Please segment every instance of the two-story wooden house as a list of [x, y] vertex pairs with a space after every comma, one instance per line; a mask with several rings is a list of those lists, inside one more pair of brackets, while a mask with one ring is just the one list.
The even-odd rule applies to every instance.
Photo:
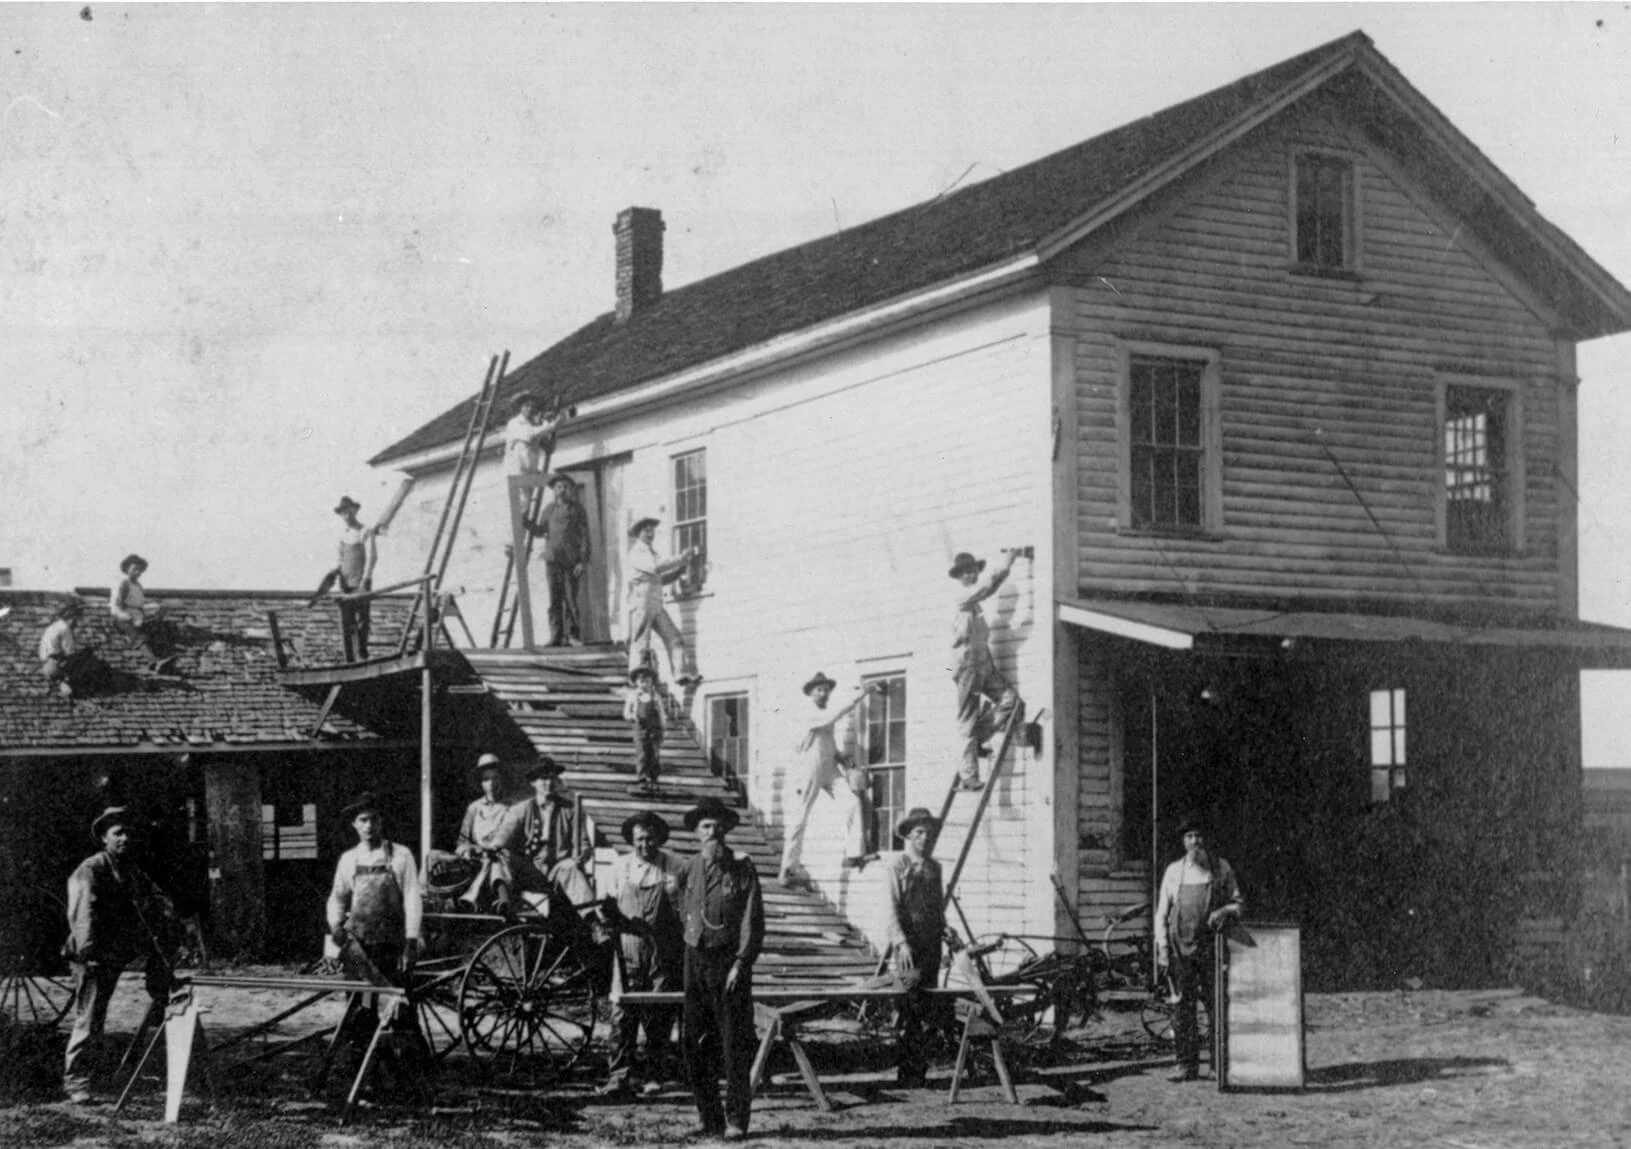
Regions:
[[[788, 720], [810, 673], [887, 684], [858, 721], [882, 828], [912, 805], [937, 805], [956, 766], [950, 557], [1033, 546], [989, 608], [1001, 666], [1043, 722], [1044, 748], [1023, 753], [996, 789], [960, 890], [971, 929], [1071, 937], [1055, 878], [1090, 931], [1109, 914], [1151, 897], [1181, 811], [1206, 813], [1257, 914], [1302, 922], [1313, 984], [1480, 979], [1502, 973], [1518, 916], [1558, 910], [1579, 812], [1578, 669], [1624, 663], [1629, 636], [1575, 619], [1576, 342], [1631, 329], [1631, 294], [1559, 231], [1358, 32], [1244, 79], [982, 183], [674, 290], [662, 290], [662, 219], [645, 208], [618, 217], [618, 306], [509, 374], [502, 393], [561, 390], [578, 405], [555, 460], [583, 482], [598, 534], [588, 591], [598, 639], [621, 639], [619, 562], [635, 517], [660, 515], [665, 544], [702, 544], [706, 557], [672, 602], [706, 676], [692, 710], [711, 743], [743, 758], [756, 814], [773, 828], [793, 804]], [[497, 455], [480, 467], [449, 581], [465, 586], [465, 614], [490, 618], [511, 529]], [[468, 399], [372, 460], [419, 478], [394, 534], [430, 536], [470, 412]], [[839, 807], [818, 806], [809, 859], [823, 891], [861, 926], [870, 925], [870, 873], [839, 868]]]

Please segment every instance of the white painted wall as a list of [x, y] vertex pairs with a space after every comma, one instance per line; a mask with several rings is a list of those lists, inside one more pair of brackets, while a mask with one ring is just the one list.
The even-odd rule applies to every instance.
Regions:
[[[708, 695], [744, 691], [750, 696], [752, 743], [749, 795], [759, 816], [777, 824], [801, 779], [787, 778], [800, 685], [817, 669], [839, 679], [838, 704], [862, 675], [904, 671], [908, 684], [908, 802], [938, 809], [957, 764], [950, 671], [950, 558], [963, 549], [995, 561], [1002, 546], [1036, 545], [1039, 562], [1023, 561], [990, 607], [1000, 665], [1034, 707], [1050, 705], [1052, 672], [1050, 319], [1047, 293], [1039, 289], [678, 404], [563, 437], [557, 457], [560, 466], [630, 452], [621, 524], [643, 513], [663, 516], [662, 551], [672, 506], [671, 456], [700, 446], [707, 450], [710, 568], [704, 594], [670, 609], [693, 639], [705, 681], [693, 715], [702, 723]], [[960, 888], [960, 899], [974, 931], [1052, 932], [1052, 752], [1039, 763], [1022, 754], [994, 795]], [[483, 643], [502, 567], [505, 513], [495, 460], [480, 469], [449, 574]], [[841, 872], [842, 809], [823, 798], [807, 834], [806, 864], [822, 889], [861, 929], [874, 930], [879, 871]], [[425, 477], [398, 518], [392, 545], [427, 547], [447, 481]], [[948, 829], [941, 852], [948, 864], [959, 834]], [[961, 797], [958, 810], [970, 813], [974, 798]]]

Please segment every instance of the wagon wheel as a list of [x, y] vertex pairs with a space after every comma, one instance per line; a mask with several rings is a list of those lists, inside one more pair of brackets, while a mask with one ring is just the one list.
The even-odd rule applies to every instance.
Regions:
[[434, 959], [418, 963], [413, 970], [410, 997], [419, 1028], [434, 1059], [443, 1059], [459, 1045], [463, 1037], [459, 1019], [459, 990], [465, 967], [461, 957]]
[[571, 943], [546, 925], [524, 924], [502, 930], [485, 941], [473, 954], [458, 989], [458, 1012], [462, 1033], [473, 1054], [490, 1062], [496, 1072], [537, 1081], [561, 1076], [584, 1056], [592, 1038], [597, 1009], [597, 995], [590, 969], [585, 967]]
[[0, 910], [0, 970], [0, 1011], [22, 1025], [55, 1026], [68, 1012], [74, 1000], [73, 978], [57, 949], [65, 932], [66, 902], [57, 894], [36, 888], [23, 894], [17, 901]]
[[[1176, 1004], [1170, 1001], [1164, 989], [1158, 989], [1145, 1000], [1142, 1007], [1140, 1020], [1146, 1032], [1157, 1041], [1163, 1044], [1172, 1044], [1175, 1039], [1174, 1029]], [[1197, 1001], [1197, 1027], [1201, 1049], [1209, 1049], [1211, 1044], [1211, 1020], [1204, 1001]]]

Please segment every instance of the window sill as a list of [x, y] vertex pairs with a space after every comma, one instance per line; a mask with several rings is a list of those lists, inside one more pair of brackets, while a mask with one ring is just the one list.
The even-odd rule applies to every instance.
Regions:
[[1357, 271], [1347, 268], [1330, 268], [1319, 265], [1298, 263], [1287, 264], [1287, 272], [1294, 276], [1357, 284], [1361, 282], [1361, 276]]
[[1449, 558], [1462, 559], [1488, 559], [1515, 560], [1525, 558], [1527, 552], [1519, 548], [1507, 547], [1451, 547], [1444, 544], [1435, 549], [1439, 555]]
[[1164, 540], [1206, 542], [1221, 542], [1225, 537], [1222, 532], [1204, 528], [1193, 529], [1157, 528], [1122, 526], [1117, 531], [1118, 537], [1160, 539]]

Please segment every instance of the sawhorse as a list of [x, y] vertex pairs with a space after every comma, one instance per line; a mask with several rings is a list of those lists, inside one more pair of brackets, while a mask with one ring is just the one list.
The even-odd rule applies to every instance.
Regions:
[[828, 1006], [830, 1002], [818, 999], [792, 1002], [777, 1006], [754, 1002], [755, 1022], [764, 1031], [753, 1063], [750, 1081], [750, 1096], [756, 1094], [762, 1082], [772, 1048], [778, 1040], [786, 1044], [793, 1057], [806, 1087], [821, 1112], [833, 1112], [833, 1107], [822, 1087], [800, 1033], [802, 1021], [811, 1020], [810, 1015]]

